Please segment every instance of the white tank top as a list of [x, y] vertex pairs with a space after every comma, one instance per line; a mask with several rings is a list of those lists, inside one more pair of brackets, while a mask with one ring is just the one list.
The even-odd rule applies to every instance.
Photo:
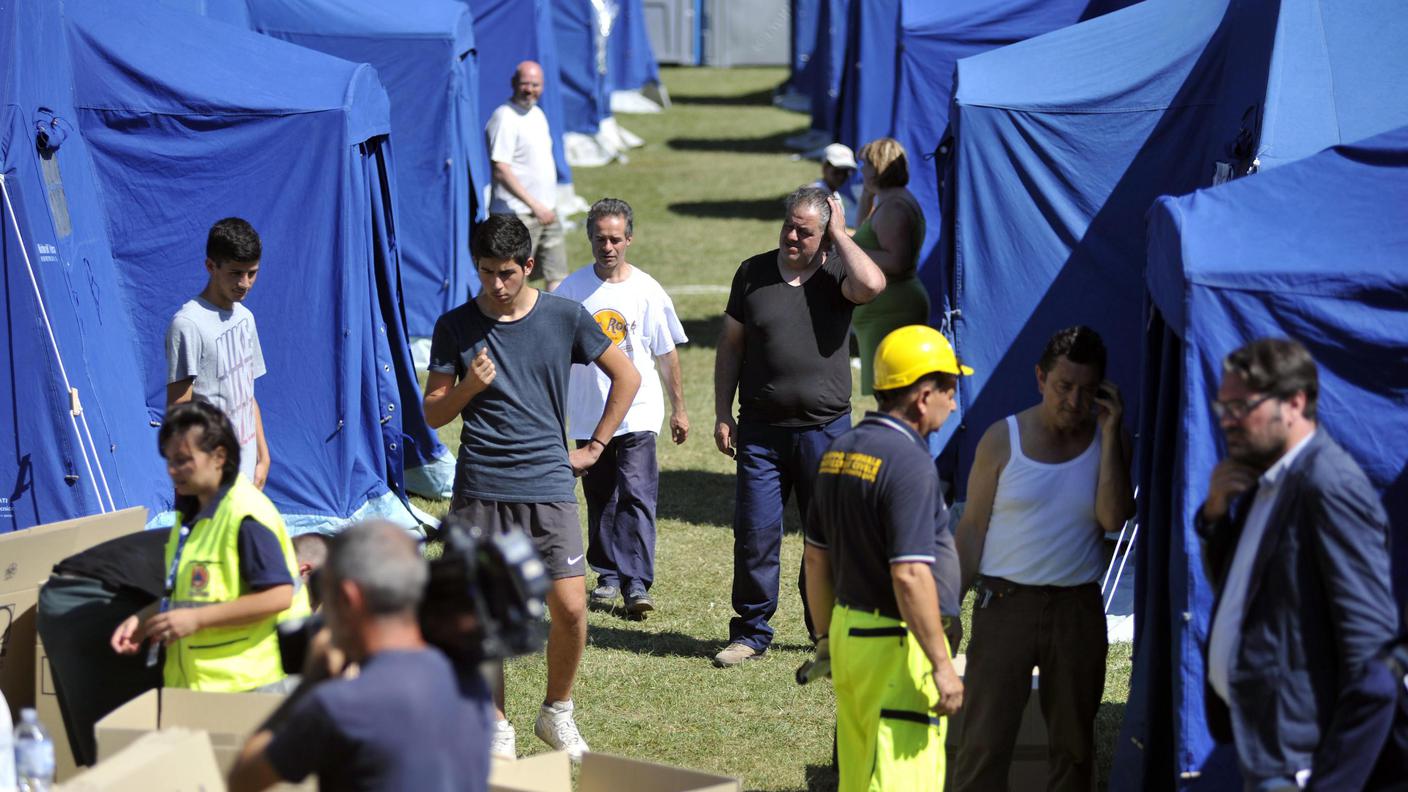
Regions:
[[1011, 456], [999, 477], [980, 566], [980, 574], [1028, 585], [1076, 586], [1097, 580], [1102, 572], [1103, 534], [1097, 527], [1095, 505], [1100, 459], [1100, 438], [1098, 430], [1089, 447], [1077, 457], [1062, 463], [1050, 464], [1034, 461], [1023, 455], [1017, 418], [1008, 416]]

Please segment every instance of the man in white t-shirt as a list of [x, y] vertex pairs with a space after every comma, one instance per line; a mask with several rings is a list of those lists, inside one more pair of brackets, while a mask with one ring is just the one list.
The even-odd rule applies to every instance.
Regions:
[[[671, 300], [655, 279], [626, 261], [626, 251], [633, 239], [633, 214], [629, 203], [606, 197], [592, 205], [586, 225], [594, 256], [593, 267], [578, 269], [561, 284], [557, 294], [583, 303], [608, 337], [627, 354], [641, 374], [641, 386], [627, 414], [597, 462], [582, 477], [589, 515], [587, 562], [599, 575], [590, 599], [597, 605], [611, 605], [623, 591], [627, 610], [638, 617], [655, 608], [648, 591], [653, 582], [658, 472], [655, 441], [665, 417], [658, 365], [668, 390], [671, 407], [669, 426], [674, 443], [684, 443], [689, 431], [676, 345], [688, 341]], [[591, 433], [601, 416], [611, 381], [593, 364], [572, 366], [568, 394], [569, 436], [581, 447], [591, 442]]]
[[543, 273], [547, 291], [553, 292], [568, 274], [562, 225], [556, 213], [557, 193], [557, 175], [548, 120], [538, 104], [543, 88], [543, 70], [535, 61], [524, 61], [517, 66], [511, 81], [513, 93], [510, 101], [498, 107], [490, 117], [485, 129], [493, 175], [490, 213], [515, 213], [529, 230], [537, 269]]
[[242, 302], [254, 285], [263, 250], [258, 234], [247, 221], [233, 216], [219, 221], [210, 228], [207, 241], [205, 266], [210, 277], [204, 291], [178, 309], [169, 327], [165, 344], [167, 364], [167, 407], [199, 395], [214, 404], [230, 418], [240, 444], [240, 472], [262, 490], [271, 464], [260, 411], [254, 395], [254, 381], [266, 371], [254, 318]]

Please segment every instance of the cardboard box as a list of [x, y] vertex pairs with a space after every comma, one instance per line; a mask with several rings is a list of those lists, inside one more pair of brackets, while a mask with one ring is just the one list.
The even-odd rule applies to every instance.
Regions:
[[[741, 792], [741, 783], [736, 779], [599, 753], [587, 753], [583, 757], [578, 778], [578, 792], [614, 792], [619, 789], [634, 792]], [[566, 753], [552, 752], [528, 757], [512, 762], [494, 762], [489, 781], [490, 792], [572, 792], [571, 768]]]
[[[147, 522], [147, 511], [143, 506], [45, 525], [0, 535], [0, 686], [17, 722], [19, 710], [36, 705], [36, 609], [38, 586], [49, 577], [55, 564], [71, 555], [113, 538], [142, 530]], [[52, 733], [62, 733], [62, 723], [45, 721]]]
[[[1048, 741], [1047, 732], [1038, 697], [1039, 681], [1038, 674], [1034, 669], [1031, 682], [1031, 694], [1024, 709], [1008, 779], [1009, 788], [1014, 790], [1043, 789], [1047, 788], [1048, 762]], [[957, 715], [949, 719], [946, 744], [947, 788], [952, 782], [962, 726], [963, 713], [961, 709]], [[966, 670], [966, 655], [957, 655], [953, 660], [956, 672], [962, 677]]]
[[215, 792], [226, 788], [207, 734], [201, 731], [172, 729], [147, 733], [128, 746], [72, 780], [57, 787], [55, 792]]
[[[203, 731], [207, 733], [221, 778], [227, 776], [246, 740], [283, 701], [284, 696], [258, 693], [207, 693], [181, 689], [163, 689], [150, 691], [120, 707], [98, 722], [95, 728], [99, 763], [106, 761], [150, 732], [175, 728]], [[301, 785], [277, 785], [274, 790], [316, 790], [316, 781], [311, 778]]]

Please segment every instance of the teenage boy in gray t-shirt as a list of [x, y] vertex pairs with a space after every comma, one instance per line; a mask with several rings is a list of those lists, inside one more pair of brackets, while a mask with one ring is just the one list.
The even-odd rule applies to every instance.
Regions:
[[167, 365], [167, 406], [187, 401], [197, 394], [221, 409], [231, 420], [240, 443], [240, 471], [262, 490], [271, 464], [260, 411], [254, 395], [254, 380], [264, 375], [266, 370], [253, 315], [242, 303], [253, 286], [258, 273], [262, 250], [259, 236], [247, 221], [233, 216], [216, 222], [207, 237], [205, 266], [210, 276], [204, 291], [178, 309], [168, 330], [165, 346]]
[[[485, 530], [521, 529], [530, 536], [553, 581], [547, 599], [551, 620], [547, 645], [547, 694], [535, 725], [535, 734], [556, 749], [566, 751], [575, 762], [588, 749], [574, 722], [571, 690], [586, 639], [585, 563], [573, 480], [595, 464], [634, 400], [641, 376], [625, 353], [608, 339], [583, 305], [524, 285], [534, 266], [529, 230], [514, 214], [495, 214], [476, 229], [470, 246], [482, 288], [477, 298], [441, 316], [434, 329], [423, 408], [429, 424], [437, 429], [459, 416], [464, 420], [451, 509]], [[612, 382], [603, 413], [587, 444], [569, 452], [565, 437], [565, 403], [571, 365], [595, 362]], [[515, 731], [505, 718], [501, 676], [492, 749], [497, 756], [516, 758]]]

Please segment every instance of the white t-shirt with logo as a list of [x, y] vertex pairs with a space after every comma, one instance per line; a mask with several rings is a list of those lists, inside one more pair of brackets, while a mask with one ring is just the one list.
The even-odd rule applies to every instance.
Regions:
[[[542, 110], [536, 105], [526, 110], [512, 101], [498, 107], [487, 122], [485, 130], [491, 162], [508, 164], [524, 189], [538, 201], [550, 208], [555, 208], [557, 201], [557, 176], [548, 122]], [[531, 214], [531, 209], [496, 179], [493, 184], [490, 213]]]
[[256, 463], [257, 444], [254, 408], [254, 380], [264, 374], [266, 370], [253, 314], [243, 304], [236, 302], [228, 312], [201, 298], [197, 297], [184, 304], [174, 316], [166, 336], [167, 382], [172, 383], [194, 377], [193, 392], [209, 401], [225, 413], [233, 425], [241, 450], [240, 471], [252, 480]]
[[[582, 303], [608, 337], [631, 359], [641, 376], [641, 387], [615, 435], [644, 431], [659, 433], [664, 421], [664, 392], [655, 368], [654, 357], [667, 354], [688, 340], [670, 298], [658, 282], [642, 270], [633, 267], [631, 274], [620, 283], [608, 283], [597, 277], [591, 265], [577, 270], [561, 283], [555, 294]], [[568, 436], [574, 440], [588, 439], [602, 416], [611, 381], [596, 364], [572, 365], [568, 393]]]

